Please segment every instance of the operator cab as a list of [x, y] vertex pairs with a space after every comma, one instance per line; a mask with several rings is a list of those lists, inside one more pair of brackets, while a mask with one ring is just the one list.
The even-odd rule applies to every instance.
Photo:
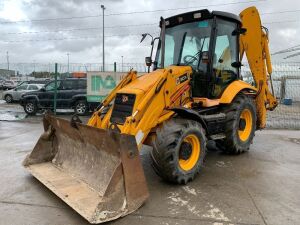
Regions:
[[239, 79], [239, 69], [241, 65], [239, 61], [239, 36], [242, 32], [240, 18], [234, 14], [223, 12], [203, 10], [199, 10], [178, 15], [164, 19], [162, 18], [160, 23], [161, 33], [157, 49], [156, 56], [154, 63], [154, 70], [167, 67], [172, 65], [181, 66], [192, 66], [192, 97], [218, 98], [224, 90], [233, 80]]

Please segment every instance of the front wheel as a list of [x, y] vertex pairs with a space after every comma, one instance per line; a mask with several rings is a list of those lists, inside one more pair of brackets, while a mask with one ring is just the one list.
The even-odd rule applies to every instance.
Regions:
[[193, 179], [200, 170], [202, 166], [206, 152], [206, 139], [204, 130], [199, 122], [183, 119], [174, 118], [165, 122], [156, 130], [156, 134], [153, 139], [152, 142], [153, 149], [151, 154], [153, 163], [152, 162], [153, 167], [157, 174], [167, 181], [179, 184], [185, 184]]
[[13, 99], [11, 95], [9, 94], [7, 94], [4, 99], [6, 99], [4, 100], [8, 103], [12, 103], [13, 101]]
[[85, 115], [88, 111], [88, 106], [87, 102], [83, 100], [80, 100], [76, 102], [75, 105], [74, 110], [76, 114], [81, 116]]
[[24, 107], [24, 111], [29, 115], [34, 115], [36, 114], [38, 109], [36, 103], [33, 101], [29, 101], [25, 103]]

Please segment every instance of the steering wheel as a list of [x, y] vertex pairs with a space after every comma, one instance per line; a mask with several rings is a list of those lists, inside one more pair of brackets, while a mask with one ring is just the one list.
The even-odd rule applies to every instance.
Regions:
[[[195, 61], [199, 59], [198, 58], [192, 55], [187, 55], [183, 57], [183, 60], [185, 64], [191, 64]], [[189, 58], [191, 59], [188, 59]]]

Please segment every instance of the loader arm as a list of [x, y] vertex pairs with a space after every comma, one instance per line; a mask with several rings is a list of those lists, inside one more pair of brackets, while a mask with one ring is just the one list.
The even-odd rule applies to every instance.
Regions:
[[[171, 117], [175, 112], [168, 110], [169, 107], [180, 106], [180, 97], [183, 95], [188, 96], [189, 90], [189, 75], [183, 75], [188, 78], [180, 84], [176, 85], [176, 80], [184, 74], [191, 74], [191, 68], [188, 66], [183, 66], [181, 67], [170, 67], [167, 69], [162, 69], [146, 75], [130, 82], [120, 81], [125, 84], [118, 87], [117, 86], [107, 98], [106, 102], [111, 101], [118, 94], [124, 95], [135, 94], [136, 97], [135, 102], [130, 115], [126, 117], [123, 123], [115, 123], [111, 121], [112, 114], [114, 110], [115, 104], [102, 118], [100, 117], [102, 108], [94, 113], [88, 124], [88, 125], [104, 129], [116, 129], [121, 133], [135, 136], [138, 148], [139, 150], [146, 139], [150, 131], [160, 123]], [[152, 84], [143, 89], [143, 86], [148, 84]]]
[[268, 41], [269, 43], [267, 29], [262, 27], [260, 17], [258, 12], [255, 7], [251, 7], [246, 9], [240, 13], [240, 17], [242, 21], [242, 25], [246, 30], [246, 32], [240, 36], [240, 59], [241, 61], [245, 52], [251, 72], [256, 84], [258, 91], [256, 98], [257, 122], [257, 128], [263, 129], [266, 124], [266, 120], [267, 110], [274, 110], [278, 104], [273, 92], [272, 94], [269, 88], [268, 83], [269, 81], [271, 86], [272, 84], [271, 75], [272, 71], [272, 67], [269, 50]]

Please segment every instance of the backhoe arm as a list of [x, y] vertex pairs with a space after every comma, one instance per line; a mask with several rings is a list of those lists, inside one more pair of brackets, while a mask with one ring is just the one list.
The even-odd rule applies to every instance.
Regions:
[[246, 29], [246, 33], [240, 36], [240, 59], [242, 60], [244, 53], [246, 54], [251, 72], [256, 84], [258, 91], [256, 98], [257, 122], [257, 128], [264, 128], [266, 124], [266, 120], [267, 110], [274, 110], [278, 103], [273, 93], [270, 92], [268, 84], [268, 81], [272, 82], [271, 78], [272, 68], [268, 44], [268, 33], [266, 28], [262, 27], [260, 17], [258, 12], [255, 7], [250, 7], [240, 12], [240, 17], [242, 20], [242, 26]]

